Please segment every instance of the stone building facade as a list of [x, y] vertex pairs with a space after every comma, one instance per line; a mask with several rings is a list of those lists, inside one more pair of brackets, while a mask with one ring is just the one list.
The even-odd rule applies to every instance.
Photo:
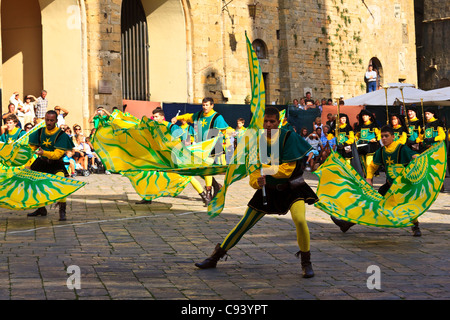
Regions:
[[416, 2], [416, 19], [417, 41], [417, 61], [419, 78], [418, 81], [421, 89], [428, 90], [450, 86], [450, 58], [448, 52], [450, 52], [450, 2], [439, 0], [420, 0]]
[[[40, 89], [46, 89], [51, 107], [58, 105], [66, 107], [71, 114], [70, 122], [89, 127], [88, 119], [98, 105], [110, 110], [115, 106], [120, 107], [127, 90], [133, 90], [138, 82], [146, 90], [141, 100], [197, 103], [205, 96], [211, 96], [219, 103], [243, 103], [250, 92], [245, 36], [247, 34], [259, 56], [265, 80], [268, 104], [286, 104], [310, 91], [315, 99], [357, 96], [367, 91], [363, 75], [372, 62], [380, 72], [380, 84], [403, 81], [417, 85], [414, 9], [414, 0], [377, 1], [307, 0], [108, 0], [1, 0], [2, 67], [0, 71], [0, 80], [2, 91], [2, 112], [5, 112], [8, 99], [12, 92], [19, 91], [21, 96], [28, 94], [39, 95]], [[125, 39], [133, 39], [137, 27], [142, 31], [133, 47], [124, 46]], [[135, 25], [124, 30], [124, 15], [128, 24], [138, 15]], [[132, 59], [125, 58], [124, 50], [136, 57]], [[138, 72], [140, 80], [133, 80]], [[125, 90], [124, 83], [130, 84]], [[13, 19], [18, 16], [24, 19]]]

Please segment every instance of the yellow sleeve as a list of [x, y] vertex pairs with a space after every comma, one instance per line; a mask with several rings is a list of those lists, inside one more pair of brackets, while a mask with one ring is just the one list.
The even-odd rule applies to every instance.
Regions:
[[407, 140], [407, 133], [405, 132], [404, 131], [397, 141], [401, 144], [405, 144]]
[[353, 144], [355, 140], [354, 132], [352, 131], [350, 131], [348, 136], [348, 140], [345, 143], [349, 145]]
[[376, 136], [376, 140], [379, 141], [381, 140], [381, 130], [379, 128], [375, 128], [374, 131], [374, 132]]
[[250, 179], [249, 182], [250, 186], [254, 189], [261, 189], [261, 188], [258, 184], [257, 179], [261, 176], [260, 171], [261, 170], [256, 170], [250, 175]]
[[[287, 163], [284, 163], [278, 166], [272, 166], [263, 164], [263, 171], [265, 175], [269, 175], [277, 179], [282, 179], [289, 178], [292, 174], [296, 166], [296, 162], [291, 162]], [[250, 179], [249, 183], [252, 188], [257, 189], [262, 189], [258, 184], [257, 180], [261, 175], [260, 170], [256, 170], [250, 175]]]
[[190, 123], [193, 123], [193, 114], [191, 113], [187, 114], [185, 114], [177, 116], [176, 119], [179, 120], [185, 120]]
[[375, 173], [379, 167], [379, 165], [374, 164], [373, 161], [368, 165], [367, 169], [367, 173], [366, 178], [369, 179], [373, 179]]
[[444, 141], [445, 139], [445, 132], [442, 127], [438, 127], [438, 134], [435, 138], [436, 143], [438, 141]]
[[47, 158], [53, 160], [57, 160], [64, 156], [65, 151], [61, 149], [55, 149], [53, 152], [49, 151], [44, 151], [42, 155], [43, 156]]

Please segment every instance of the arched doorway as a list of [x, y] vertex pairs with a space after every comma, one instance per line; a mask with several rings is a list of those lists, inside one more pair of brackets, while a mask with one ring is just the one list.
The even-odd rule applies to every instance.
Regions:
[[382, 86], [384, 82], [383, 81], [384, 77], [383, 72], [383, 68], [381, 63], [379, 59], [375, 57], [373, 57], [370, 59], [369, 66], [370, 64], [373, 66], [373, 70], [377, 72], [378, 75], [377, 80], [377, 90], [381, 84]]
[[[190, 88], [188, 88], [189, 80], [193, 75], [189, 72], [191, 60], [188, 56], [187, 26], [189, 19], [185, 15], [186, 6], [185, 1], [175, 0], [123, 0], [122, 5], [122, 61], [125, 65], [122, 74], [124, 85], [128, 85], [126, 77], [132, 75], [139, 78], [140, 83], [144, 83], [147, 76], [148, 89], [146, 98], [142, 97], [128, 98], [132, 100], [148, 100], [158, 102], [168, 101], [173, 102], [187, 102], [189, 96]], [[130, 27], [130, 32], [141, 36], [133, 43], [124, 43], [126, 32]], [[135, 65], [129, 64], [134, 60], [127, 60], [127, 49], [135, 58]], [[130, 11], [134, 12], [133, 16], [125, 17]], [[147, 32], [147, 44], [145, 40], [145, 27]], [[128, 100], [124, 89], [124, 98]]]
[[2, 50], [2, 111], [6, 110], [10, 96], [16, 91], [20, 93], [20, 99], [29, 94], [38, 95], [43, 87], [43, 71], [42, 38], [41, 11], [38, 0], [18, 0], [16, 1], [1, 1], [1, 28]]
[[3, 93], [2, 98], [2, 108], [5, 109], [5, 105], [14, 91], [18, 91], [22, 99], [24, 95], [31, 94], [38, 97], [43, 89], [47, 90], [49, 103], [48, 108], [52, 109], [57, 105], [65, 107], [70, 113], [70, 123], [80, 123], [90, 115], [82, 113], [86, 110], [82, 92], [86, 85], [82, 80], [82, 41], [80, 1], [74, 0], [50, 0], [46, 1], [32, 0], [24, 0], [8, 1], [2, 0], [1, 4], [2, 36], [2, 68], [1, 72]]
[[150, 99], [149, 90], [148, 44], [148, 28], [144, 9], [140, 0], [125, 0], [122, 2], [121, 19], [121, 32], [122, 54], [122, 85], [123, 99], [130, 100], [137, 100], [146, 101]]

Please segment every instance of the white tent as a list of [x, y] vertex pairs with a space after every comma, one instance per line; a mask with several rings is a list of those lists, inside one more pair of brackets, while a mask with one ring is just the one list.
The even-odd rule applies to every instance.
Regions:
[[[421, 104], [421, 99], [423, 99], [424, 105], [435, 106], [450, 106], [450, 87], [443, 88], [426, 91], [423, 94], [411, 95], [407, 97], [405, 95], [404, 100], [405, 104]], [[402, 103], [402, 100], [399, 100], [399, 103]]]
[[[402, 105], [404, 100], [404, 104], [420, 104], [422, 98], [424, 105], [450, 106], [450, 87], [427, 91], [414, 88], [415, 85], [399, 83], [390, 83], [387, 89], [382, 89], [344, 100], [345, 105], [381, 106], [386, 106], [386, 98], [388, 106], [397, 105]], [[403, 90], [403, 96], [401, 95]]]

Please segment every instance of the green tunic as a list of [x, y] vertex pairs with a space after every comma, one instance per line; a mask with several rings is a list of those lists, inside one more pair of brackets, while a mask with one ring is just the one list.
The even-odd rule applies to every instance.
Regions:
[[399, 164], [406, 166], [411, 161], [413, 156], [417, 153], [413, 151], [405, 145], [398, 143], [398, 144], [394, 151], [390, 152], [386, 152], [386, 146], [376, 151], [372, 162], [376, 165], [383, 165], [386, 170], [386, 177], [388, 182], [392, 185], [393, 179], [388, 173], [389, 172], [388, 167], [392, 165]]
[[196, 142], [201, 142], [209, 139], [218, 135], [218, 130], [224, 130], [229, 127], [222, 115], [218, 114], [215, 110], [210, 116], [206, 117], [204, 116], [203, 111], [195, 113], [192, 117], [194, 123], [194, 127], [197, 134], [196, 137]]
[[59, 129], [52, 134], [48, 135], [45, 128], [41, 128], [30, 135], [29, 140], [29, 144], [34, 146], [41, 147], [44, 151], [48, 151], [52, 152], [58, 149], [64, 150], [65, 151], [74, 149], [74, 144], [68, 135]]
[[13, 133], [7, 130], [6, 131], [3, 135], [0, 136], [0, 142], [8, 143], [8, 144], [12, 143], [20, 138], [27, 133], [23, 130], [19, 128], [16, 128], [15, 132]]
[[[278, 163], [281, 164], [291, 162], [296, 162], [296, 167], [290, 178], [275, 178], [271, 176], [266, 176], [266, 186], [267, 204], [264, 205], [262, 189], [258, 189], [250, 201], [248, 206], [254, 209], [267, 214], [286, 214], [290, 209], [293, 203], [297, 201], [303, 201], [310, 205], [318, 201], [316, 194], [306, 182], [297, 182], [294, 186], [293, 181], [302, 181], [302, 176], [303, 172], [302, 165], [302, 160], [312, 148], [302, 137], [294, 132], [281, 129], [279, 129], [279, 135], [277, 140], [277, 144], [271, 143], [279, 148], [278, 152], [279, 158]], [[260, 151], [261, 155], [261, 162], [265, 163], [272, 153], [271, 146], [267, 145], [267, 153]], [[264, 136], [259, 139], [265, 139]]]

